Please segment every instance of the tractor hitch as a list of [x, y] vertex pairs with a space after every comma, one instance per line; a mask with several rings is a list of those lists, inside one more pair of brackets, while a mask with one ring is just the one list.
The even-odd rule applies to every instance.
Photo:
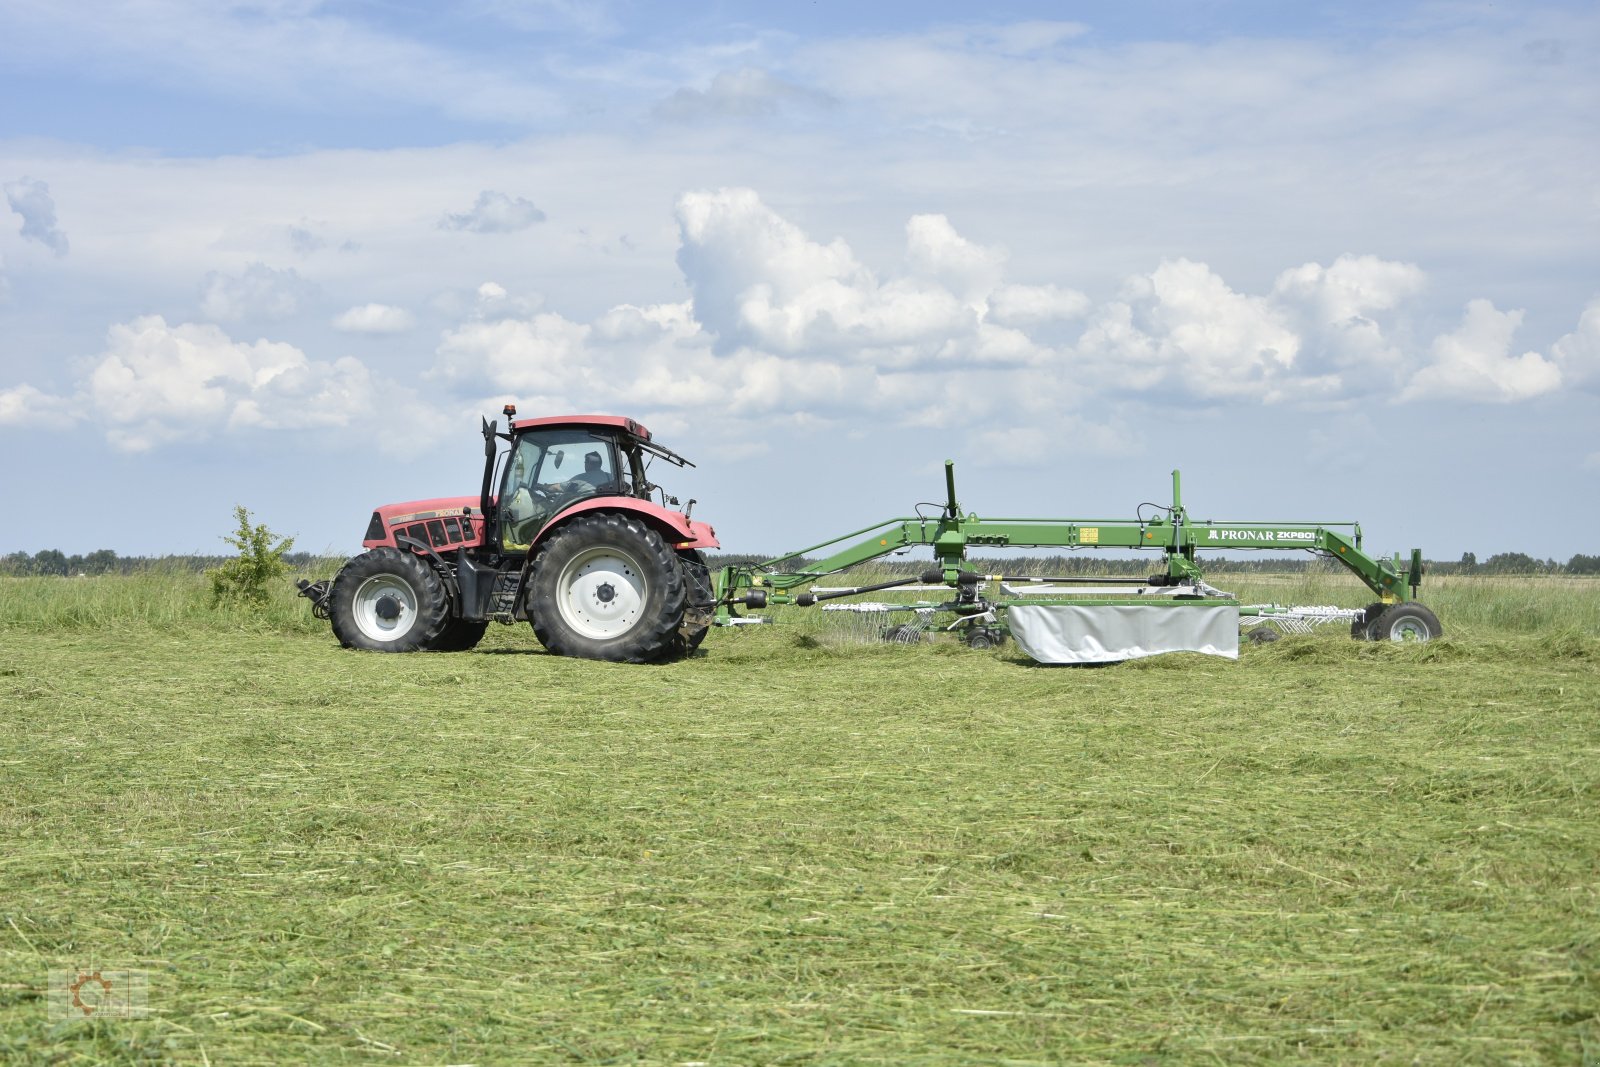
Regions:
[[296, 584], [300, 595], [311, 600], [313, 615], [317, 618], [325, 620], [329, 619], [329, 602], [331, 594], [331, 580], [325, 579], [314, 582], [304, 579], [299, 579]]

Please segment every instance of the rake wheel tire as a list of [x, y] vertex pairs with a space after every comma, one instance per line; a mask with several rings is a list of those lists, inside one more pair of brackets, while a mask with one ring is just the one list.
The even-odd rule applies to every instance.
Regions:
[[343, 647], [382, 652], [414, 652], [428, 650], [449, 625], [449, 600], [443, 583], [434, 569], [414, 554], [382, 546], [349, 560], [334, 579], [329, 600], [329, 613], [333, 631]]
[[1387, 605], [1380, 601], [1369, 604], [1361, 614], [1351, 620], [1351, 637], [1356, 640], [1369, 640], [1373, 639], [1369, 634], [1369, 629]]
[[967, 636], [966, 644], [969, 648], [975, 650], [990, 650], [999, 646], [1001, 634], [987, 627], [979, 626], [971, 629]]
[[1368, 627], [1369, 640], [1404, 642], [1410, 641], [1426, 642], [1442, 636], [1443, 631], [1440, 622], [1431, 610], [1417, 602], [1404, 602], [1387, 606]]
[[922, 632], [917, 626], [908, 624], [902, 624], [888, 627], [882, 634], [882, 640], [887, 643], [896, 644], [920, 644], [922, 640]]
[[641, 521], [619, 512], [581, 514], [556, 530], [542, 546], [534, 562], [526, 609], [537, 639], [549, 650], [560, 655], [617, 662], [649, 663], [682, 653], [677, 639], [688, 599], [683, 564], [659, 534]]

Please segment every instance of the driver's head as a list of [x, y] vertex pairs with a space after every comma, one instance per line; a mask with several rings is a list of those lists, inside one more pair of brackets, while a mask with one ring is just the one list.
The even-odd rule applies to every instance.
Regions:
[[596, 451], [591, 451], [585, 455], [585, 469], [586, 473], [592, 473], [599, 472], [601, 468], [602, 458], [600, 454]]

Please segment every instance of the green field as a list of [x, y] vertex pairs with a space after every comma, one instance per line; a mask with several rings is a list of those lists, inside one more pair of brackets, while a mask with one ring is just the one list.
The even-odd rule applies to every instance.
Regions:
[[[0, 1062], [9, 1063], [1187, 1063], [1191, 1062], [1600, 1063], [1600, 583], [1460, 578], [1424, 589], [1448, 636], [1427, 646], [1356, 644], [1339, 627], [1244, 650], [1238, 662], [1179, 655], [1103, 668], [1039, 668], [1008, 650], [877, 646], [837, 639], [819, 613], [755, 631], [711, 633], [701, 657], [653, 668], [564, 660], [544, 654], [526, 627], [495, 628], [477, 653], [394, 657], [344, 652], [287, 592], [262, 612], [207, 609], [200, 577], [143, 575], [126, 578], [0, 580]], [[88, 965], [148, 972], [148, 1017], [52, 1021], [44, 994], [51, 971]], [[1233, 583], [1247, 599], [1362, 605], [1368, 597], [1348, 580], [1317, 574]]]

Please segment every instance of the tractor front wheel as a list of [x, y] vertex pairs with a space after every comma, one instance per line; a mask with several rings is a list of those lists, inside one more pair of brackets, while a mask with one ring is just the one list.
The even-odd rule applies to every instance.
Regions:
[[437, 573], [414, 554], [382, 546], [349, 560], [334, 579], [329, 600], [329, 612], [333, 630], [343, 647], [386, 652], [410, 652], [427, 650], [447, 627], [449, 606], [447, 593]]
[[687, 601], [684, 570], [677, 556], [657, 532], [638, 520], [619, 513], [591, 513], [576, 517], [556, 531], [542, 547], [534, 563], [526, 610], [538, 640], [554, 653], [574, 657], [632, 663], [655, 662], [684, 651], [679, 635]]

